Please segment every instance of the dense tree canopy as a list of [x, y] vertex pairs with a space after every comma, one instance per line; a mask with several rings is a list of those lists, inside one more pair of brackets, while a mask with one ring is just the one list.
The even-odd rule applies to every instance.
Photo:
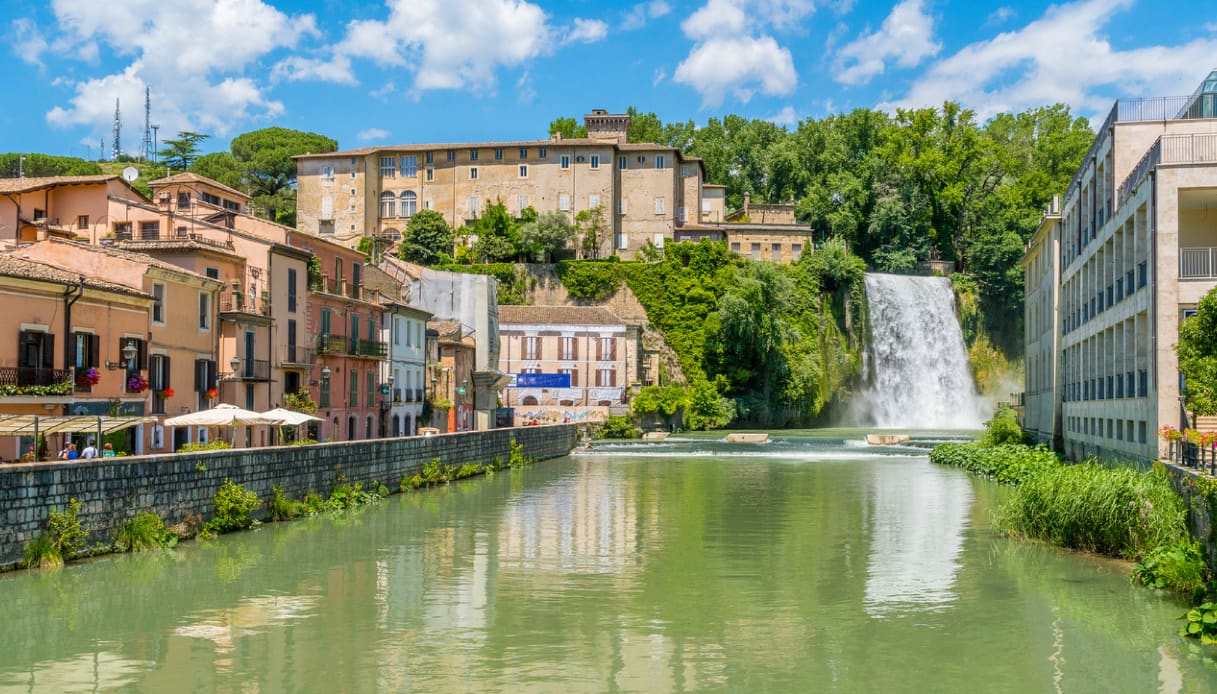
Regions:
[[576, 232], [566, 212], [550, 211], [539, 215], [535, 220], [524, 223], [520, 229], [520, 241], [523, 248], [537, 260], [543, 262], [550, 262], [554, 254], [566, 248]]
[[407, 225], [399, 250], [399, 257], [410, 262], [426, 265], [433, 265], [450, 261], [453, 249], [454, 232], [439, 212], [432, 210], [421, 210], [411, 217]]
[[29, 154], [8, 153], [0, 155], [0, 178], [15, 178], [22, 174], [27, 177], [94, 175], [102, 173], [101, 167], [95, 162], [86, 161], [75, 157], [64, 157], [33, 153]]
[[167, 167], [171, 173], [175, 171], [180, 172], [187, 170], [199, 156], [199, 147], [202, 142], [210, 138], [211, 135], [187, 131], [178, 132], [177, 138], [163, 140], [162, 144], [166, 146], [158, 152], [159, 162]]
[[1179, 368], [1184, 377], [1185, 387], [1185, 401], [1188, 409], [1200, 416], [1209, 416], [1217, 414], [1217, 290], [1212, 290], [1198, 304], [1197, 314], [1184, 320], [1180, 329], [1179, 343], [1176, 348], [1179, 361]]

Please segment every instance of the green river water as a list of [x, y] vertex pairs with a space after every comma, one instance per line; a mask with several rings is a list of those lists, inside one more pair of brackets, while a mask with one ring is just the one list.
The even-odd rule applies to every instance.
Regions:
[[0, 691], [459, 692], [1216, 692], [1217, 661], [1176, 635], [1184, 605], [1128, 584], [1128, 565], [1005, 538], [992, 529], [992, 515], [1009, 491], [954, 469], [939, 468], [914, 448], [866, 448], [858, 431], [787, 433], [764, 445], [725, 444], [720, 434], [650, 443], [607, 444], [531, 467], [402, 495], [348, 515], [317, 517], [182, 545], [171, 552], [97, 558], [54, 572], [16, 572], [1, 576]]

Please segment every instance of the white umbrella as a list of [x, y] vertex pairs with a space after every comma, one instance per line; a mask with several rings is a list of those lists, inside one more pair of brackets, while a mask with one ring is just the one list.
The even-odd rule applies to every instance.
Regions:
[[227, 426], [250, 426], [264, 424], [276, 425], [281, 424], [282, 419], [240, 408], [230, 404], [219, 404], [214, 408], [181, 415], [164, 420], [164, 426], [202, 426], [206, 427]]
[[324, 421], [320, 418], [312, 415], [283, 408], [278, 408], [261, 413], [262, 416], [276, 419], [280, 426], [298, 426], [307, 422], [320, 421]]

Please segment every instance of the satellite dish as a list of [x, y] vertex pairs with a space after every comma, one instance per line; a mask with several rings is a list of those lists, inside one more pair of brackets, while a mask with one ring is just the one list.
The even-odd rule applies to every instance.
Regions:
[[124, 168], [121, 174], [124, 179], [129, 182], [133, 182], [137, 179], [139, 175], [139, 171], [134, 167], [129, 166]]

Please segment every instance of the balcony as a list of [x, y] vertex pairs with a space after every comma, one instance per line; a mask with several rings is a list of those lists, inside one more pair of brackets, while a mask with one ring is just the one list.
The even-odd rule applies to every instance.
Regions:
[[236, 313], [248, 315], [271, 316], [270, 306], [269, 302], [264, 300], [256, 301], [250, 301], [246, 299], [240, 295], [226, 299], [220, 303], [220, 313]]
[[267, 360], [244, 360], [237, 371], [229, 374], [229, 380], [250, 381], [270, 381], [270, 362]]
[[1217, 247], [1192, 247], [1192, 248], [1179, 248], [1179, 279], [1206, 279], [1217, 278]]
[[283, 348], [280, 358], [281, 364], [285, 367], [295, 367], [308, 368], [315, 363], [316, 357], [316, 351], [312, 349], [290, 345]]
[[70, 396], [73, 392], [72, 373], [70, 369], [56, 369], [36, 367], [0, 367], [0, 396], [34, 396], [43, 397]]
[[323, 333], [318, 336], [316, 354], [346, 354], [348, 344], [345, 336], [329, 333]]
[[348, 353], [353, 356], [359, 356], [377, 358], [382, 358], [386, 356], [388, 351], [386, 342], [380, 341], [351, 338]]

